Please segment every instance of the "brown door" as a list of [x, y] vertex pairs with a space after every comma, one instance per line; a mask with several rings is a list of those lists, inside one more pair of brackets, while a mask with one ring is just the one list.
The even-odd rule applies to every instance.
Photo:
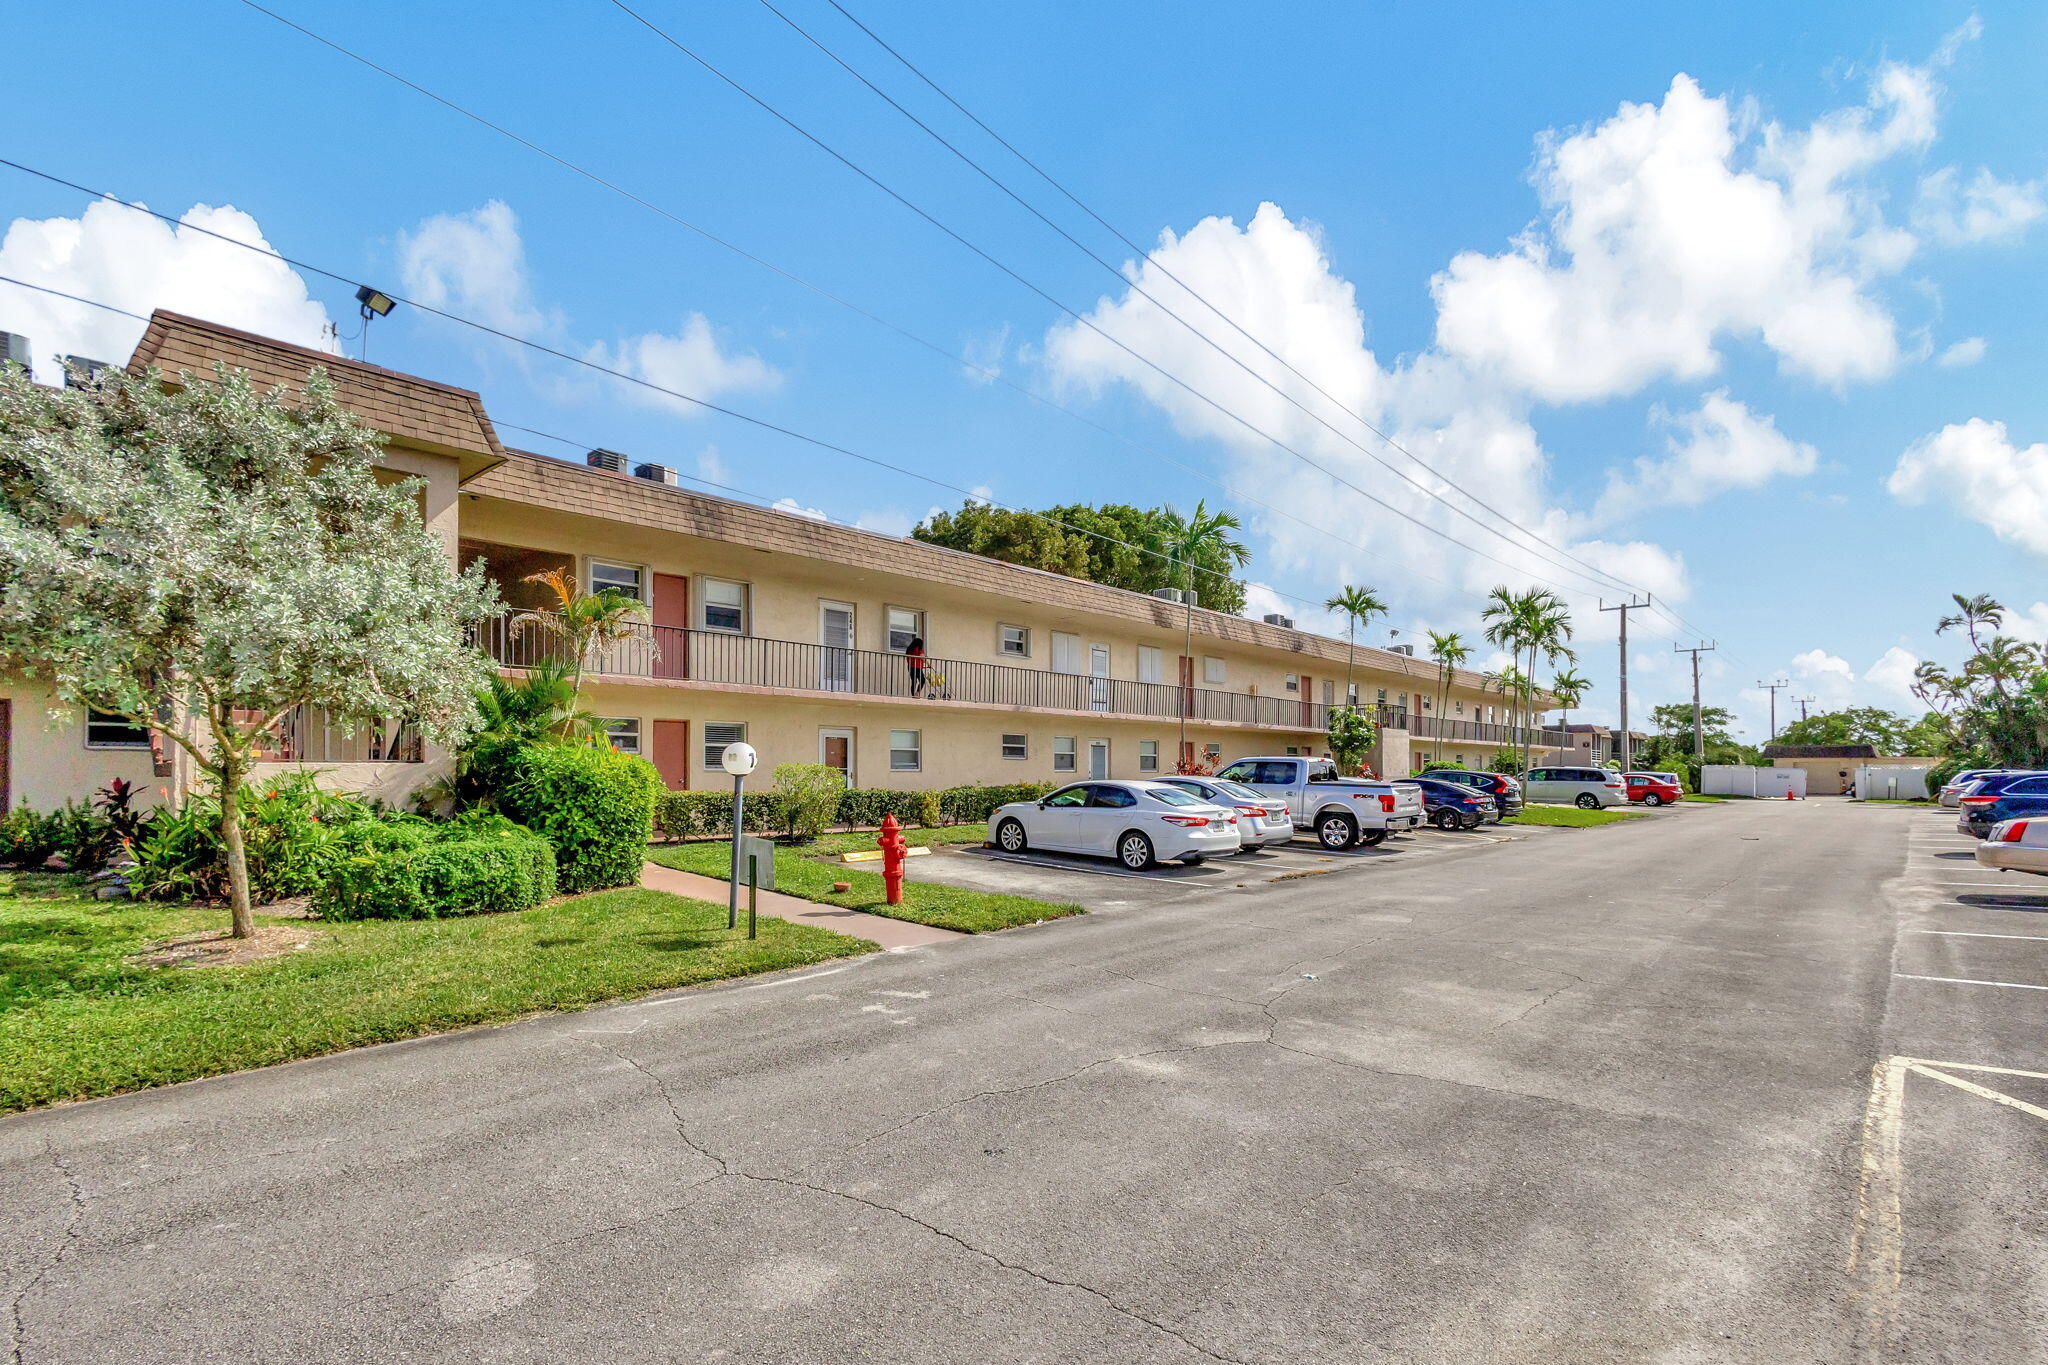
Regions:
[[846, 730], [820, 730], [820, 761], [823, 765], [836, 770], [850, 789], [854, 784], [853, 757], [853, 733]]
[[0, 814], [11, 809], [11, 699], [0, 699]]
[[688, 790], [689, 784], [689, 725], [688, 721], [656, 719], [653, 723], [651, 759], [666, 787], [674, 791]]
[[1305, 674], [1300, 677], [1301, 723], [1304, 727], [1313, 728], [1314, 703], [1313, 698], [1313, 679]]
[[669, 678], [689, 677], [688, 664], [689, 585], [687, 577], [655, 572], [652, 584], [651, 616], [658, 655], [654, 668], [654, 676]]

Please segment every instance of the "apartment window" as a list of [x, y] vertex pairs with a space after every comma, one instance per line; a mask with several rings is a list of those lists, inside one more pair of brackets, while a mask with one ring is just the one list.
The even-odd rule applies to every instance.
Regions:
[[1383, 705], [1387, 703], [1388, 695], [1386, 688], [1379, 688], [1377, 691], [1376, 700], [1378, 704]]
[[1029, 657], [1031, 652], [1030, 633], [1028, 628], [1011, 625], [998, 625], [998, 651], [1000, 655], [1011, 657]]
[[1359, 689], [1357, 684], [1350, 682], [1347, 686], [1347, 705], [1356, 708], [1359, 703]]
[[1138, 770], [1145, 773], [1153, 773], [1159, 771], [1159, 740], [1140, 740], [1138, 747]]
[[1002, 759], [1011, 760], [1028, 760], [1028, 736], [1024, 734], [1003, 734], [1000, 738], [1000, 751]]
[[1213, 656], [1204, 656], [1204, 683], [1210, 685], [1223, 685], [1227, 677], [1225, 659]]
[[1053, 737], [1053, 771], [1058, 772], [1073, 772], [1077, 770], [1076, 761], [1076, 741], [1074, 737]]
[[1204, 754], [1207, 761], [1212, 764], [1220, 761], [1221, 755], [1220, 745], [1212, 743], [1204, 746]]
[[1141, 646], [1137, 650], [1138, 666], [1138, 679], [1139, 683], [1158, 684], [1163, 683], [1163, 651], [1157, 647]]
[[1325, 680], [1322, 685], [1322, 701], [1325, 706], [1334, 705], [1334, 682], [1330, 680]]
[[1463, 716], [1464, 712], [1464, 704], [1462, 700], [1455, 701], [1455, 710], [1454, 714], [1458, 716]]
[[1285, 674], [1284, 685], [1286, 691], [1292, 693], [1299, 693], [1299, 677], [1294, 673]]
[[589, 565], [590, 591], [594, 594], [609, 590], [614, 591], [638, 601], [645, 601], [642, 568], [635, 566], [592, 560]]
[[99, 711], [89, 711], [86, 729], [86, 747], [93, 749], [149, 749], [149, 742], [147, 729], [133, 723], [123, 716]]
[[886, 629], [885, 646], [889, 651], [900, 653], [908, 649], [912, 639], [925, 639], [925, 613], [921, 610], [890, 606], [886, 608]]
[[608, 739], [614, 748], [622, 753], [636, 755], [641, 754], [641, 722], [639, 718], [608, 718], [602, 721]]
[[1403, 710], [1407, 709], [1408, 703], [1408, 694], [1404, 692], [1397, 694], [1396, 703], [1397, 708]]
[[889, 766], [892, 771], [919, 771], [921, 767], [921, 732], [917, 730], [890, 730]]
[[702, 727], [703, 739], [703, 766], [708, 769], [720, 769], [723, 750], [729, 745], [745, 742], [747, 737], [747, 725], [743, 723], [706, 722]]
[[1076, 634], [1055, 631], [1052, 635], [1052, 671], [1060, 673], [1077, 675], [1084, 672], [1080, 637]]
[[749, 587], [743, 583], [707, 577], [700, 580], [700, 594], [703, 604], [703, 627], [707, 630], [744, 634], [748, 631]]
[[1300, 752], [1298, 746], [1292, 745], [1285, 746], [1285, 753], [1289, 756], [1298, 756]]

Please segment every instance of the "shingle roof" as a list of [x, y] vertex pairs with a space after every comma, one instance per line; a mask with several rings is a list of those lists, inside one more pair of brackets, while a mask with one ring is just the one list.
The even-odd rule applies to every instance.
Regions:
[[[466, 492], [754, 548], [768, 549], [862, 569], [884, 563], [893, 571], [1053, 607], [1110, 616], [1172, 632], [1183, 629], [1185, 608], [1150, 596], [930, 544], [769, 509], [510, 448], [506, 462], [466, 485]], [[1194, 632], [1204, 637], [1341, 664], [1349, 657], [1345, 641], [1199, 608], [1194, 613]], [[1358, 647], [1361, 666], [1433, 683], [1437, 668], [1427, 661], [1368, 646]], [[1482, 674], [1460, 669], [1459, 685], [1481, 687]]]
[[1870, 744], [1816, 745], [1790, 745], [1768, 744], [1761, 749], [1762, 756], [1770, 758], [1872, 758], [1879, 756], [1876, 747]]
[[327, 369], [341, 403], [371, 426], [408, 445], [460, 458], [465, 481], [504, 459], [505, 451], [477, 393], [161, 309], [155, 311], [127, 367], [134, 374], [154, 365], [170, 376], [209, 373], [217, 362], [245, 370], [260, 384], [301, 391], [309, 370], [316, 365]]

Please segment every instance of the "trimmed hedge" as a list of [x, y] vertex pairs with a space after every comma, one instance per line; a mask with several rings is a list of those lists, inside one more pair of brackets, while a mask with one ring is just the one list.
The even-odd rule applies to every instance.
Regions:
[[651, 839], [655, 805], [662, 782], [648, 760], [594, 745], [546, 743], [527, 746], [506, 763], [510, 781], [498, 792], [498, 804], [512, 818], [553, 844], [560, 892], [567, 894], [639, 883], [646, 845]]
[[338, 840], [337, 859], [313, 899], [313, 907], [327, 920], [418, 919], [528, 909], [553, 897], [557, 883], [554, 848], [543, 838], [501, 817], [463, 819], [439, 827], [413, 820], [367, 823], [347, 831]]
[[[879, 789], [849, 789], [840, 795], [835, 824], [846, 827], [873, 827], [892, 814], [901, 822], [933, 827], [945, 823], [984, 823], [997, 807], [1014, 801], [1035, 800], [1054, 789], [1052, 783], [1025, 783], [999, 786], [972, 786], [914, 791]], [[731, 834], [731, 795], [730, 791], [662, 791], [656, 799], [654, 827], [665, 840]], [[782, 802], [772, 790], [749, 791], [745, 803], [745, 832], [762, 834], [787, 832], [790, 823]]]

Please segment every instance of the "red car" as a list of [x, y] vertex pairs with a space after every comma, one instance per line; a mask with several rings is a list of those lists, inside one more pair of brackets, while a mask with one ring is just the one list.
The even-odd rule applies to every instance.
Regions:
[[1665, 775], [1652, 773], [1628, 773], [1625, 778], [1627, 797], [1630, 803], [1639, 803], [1654, 807], [1679, 802], [1683, 795], [1681, 787]]

